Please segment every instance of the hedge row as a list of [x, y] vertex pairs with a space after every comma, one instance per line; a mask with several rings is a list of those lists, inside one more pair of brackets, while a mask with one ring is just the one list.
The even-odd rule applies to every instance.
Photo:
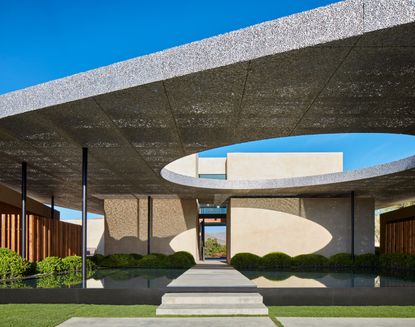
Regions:
[[[35, 263], [30, 262], [24, 259], [16, 253], [11, 250], [4, 248], [0, 248], [0, 279], [4, 279], [17, 278], [33, 274], [38, 272], [41, 273], [51, 273], [68, 272], [72, 274], [82, 271], [82, 259], [78, 256], [69, 256], [62, 259], [54, 256], [45, 258], [45, 259], [39, 262]], [[87, 260], [87, 265], [88, 271], [92, 271], [95, 269], [95, 265], [91, 260]]]
[[[63, 258], [52, 256], [46, 258], [40, 262], [34, 263], [25, 260], [16, 253], [8, 249], [0, 248], [0, 279], [4, 279], [17, 278], [37, 273], [56, 273], [67, 272], [71, 274], [76, 274], [82, 270], [82, 260], [80, 256], [70, 256]], [[155, 268], [171, 268], [186, 269], [195, 265], [195, 261], [192, 255], [188, 252], [180, 251], [168, 256], [156, 253], [144, 256], [137, 254], [115, 254], [107, 256], [97, 255], [87, 259], [87, 271], [92, 272], [96, 266], [113, 268], [124, 267]]]
[[328, 258], [318, 254], [305, 254], [292, 257], [284, 253], [278, 252], [273, 252], [261, 257], [251, 253], [237, 253], [231, 260], [231, 265], [240, 270], [249, 270], [302, 269], [335, 268], [333, 269], [355, 268], [378, 269], [415, 269], [415, 255], [400, 253], [391, 253], [378, 255], [368, 253], [355, 256], [354, 262], [352, 256], [347, 253], [342, 253], [336, 254]]
[[115, 268], [124, 267], [151, 268], [169, 268], [186, 269], [195, 265], [195, 261], [193, 257], [190, 253], [184, 251], [180, 251], [167, 256], [163, 254], [155, 253], [143, 256], [136, 254], [114, 254], [107, 256], [103, 256], [98, 254], [92, 257], [95, 264], [101, 267]]

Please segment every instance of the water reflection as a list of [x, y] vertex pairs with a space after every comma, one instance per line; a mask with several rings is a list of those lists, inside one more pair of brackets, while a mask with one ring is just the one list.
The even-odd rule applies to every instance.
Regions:
[[415, 287], [415, 277], [413, 274], [409, 275], [386, 275], [375, 273], [331, 272], [288, 272], [290, 271], [271, 272], [247, 271], [249, 272], [242, 272], [259, 287], [263, 288], [284, 287], [309, 287], [332, 288], [342, 288], [367, 287], [371, 288], [378, 287]]
[[[87, 281], [87, 288], [164, 288], [173, 280], [182, 274], [185, 270], [155, 269], [126, 268], [124, 269], [101, 269], [89, 275]], [[82, 288], [82, 274], [77, 274], [67, 275], [63, 274], [61, 275], [49, 275], [34, 279], [19, 280], [0, 284], [0, 287], [7, 288]]]
[[[411, 273], [382, 274], [369, 272], [365, 273], [341, 272], [292, 272], [288, 271], [270, 272], [251, 271], [242, 273], [253, 281], [260, 288], [297, 287], [342, 288], [365, 287], [415, 287], [415, 275]], [[101, 269], [88, 276], [87, 285], [88, 288], [133, 288], [137, 289], [144, 288], [165, 288], [170, 282], [174, 280], [182, 274], [185, 270], [125, 268], [126, 269]], [[17, 280], [10, 282], [0, 282], [0, 288], [80, 288], [82, 285], [82, 278], [81, 274], [74, 274], [72, 275], [50, 275], [35, 279]]]
[[151, 269], [129, 268], [127, 269], [112, 269], [98, 270], [93, 278], [87, 280], [88, 288], [99, 288], [98, 284], [101, 283], [101, 288], [162, 288], [167, 287], [168, 284], [182, 274], [185, 270], [175, 269]]

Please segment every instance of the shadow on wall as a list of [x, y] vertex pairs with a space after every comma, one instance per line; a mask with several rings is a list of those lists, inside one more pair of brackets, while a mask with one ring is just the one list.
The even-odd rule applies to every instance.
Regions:
[[[187, 244], [188, 246], [189, 234], [191, 238], [197, 232], [194, 228], [170, 237], [159, 238], [161, 237], [151, 237], [151, 253], [162, 253], [167, 255], [172, 254], [179, 251], [186, 251], [191, 252], [186, 247]], [[112, 245], [106, 248], [105, 255], [108, 255], [118, 253], [136, 253], [144, 255], [147, 254], [147, 241], [142, 241], [135, 237], [124, 237], [120, 239], [115, 239], [111, 237], [107, 237], [107, 242]]]
[[104, 255], [105, 251], [104, 234], [103, 232], [102, 234], [96, 248], [95, 253], [99, 254]]
[[[150, 251], [154, 253], [170, 254], [179, 251], [187, 251], [196, 257], [197, 249], [196, 223], [198, 212], [195, 200], [165, 199], [157, 198], [153, 200], [153, 210], [151, 232], [152, 230]], [[111, 200], [106, 203], [105, 234], [104, 238], [105, 254], [120, 253], [134, 253], [147, 254], [148, 224], [147, 199], [140, 199], [138, 200]]]
[[[232, 255], [241, 252], [250, 252], [261, 255], [277, 251], [284, 252], [292, 256], [301, 254], [314, 253], [329, 256], [341, 252], [350, 252], [351, 247], [350, 210], [350, 198], [309, 198], [257, 199], [232, 199], [231, 236]], [[355, 237], [356, 253], [374, 252], [373, 233], [374, 218], [370, 219], [370, 212], [374, 212], [370, 201], [361, 201], [356, 208], [356, 222]]]
[[[116, 239], [109, 236], [107, 239], [106, 244], [110, 245], [105, 248], [105, 255], [109, 255], [119, 253], [137, 253], [143, 255], [147, 254], [147, 241], [140, 240], [136, 237], [130, 236], [124, 237], [120, 239]], [[152, 238], [152, 244], [155, 243], [163, 244], [164, 246], [168, 245], [165, 248], [164, 254], [170, 254], [174, 252], [173, 248], [169, 246], [170, 243], [174, 237], [163, 238], [159, 238], [155, 237], [157, 238]], [[152, 253], [159, 253], [155, 250], [151, 250]]]

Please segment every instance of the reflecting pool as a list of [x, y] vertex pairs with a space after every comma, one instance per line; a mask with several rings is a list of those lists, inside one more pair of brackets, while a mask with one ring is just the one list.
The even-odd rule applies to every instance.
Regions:
[[[383, 274], [368, 272], [369, 273], [335, 272], [309, 272], [287, 271], [272, 272], [256, 271], [246, 271], [242, 273], [256, 284], [259, 288], [302, 287], [337, 288], [370, 287], [368, 288], [381, 287], [415, 287], [415, 273], [408, 273]], [[88, 288], [126, 289], [159, 288], [165, 288], [171, 282], [180, 276], [186, 270], [174, 269], [152, 269], [130, 268], [118, 269], [100, 269], [96, 271], [88, 277], [87, 284]], [[74, 275], [49, 275], [37, 278], [28, 279], [9, 282], [0, 282], [0, 288], [81, 288], [82, 277], [79, 273]]]
[[380, 287], [415, 287], [415, 274], [387, 274], [369, 273], [337, 272], [289, 272], [291, 271], [271, 272], [247, 271], [242, 273], [256, 284], [259, 288], [298, 287], [340, 288], [369, 287], [369, 288]]

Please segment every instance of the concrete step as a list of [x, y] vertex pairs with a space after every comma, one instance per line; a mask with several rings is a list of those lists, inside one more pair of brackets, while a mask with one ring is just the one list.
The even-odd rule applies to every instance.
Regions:
[[225, 304], [262, 304], [263, 300], [262, 296], [258, 293], [165, 293], [162, 298], [162, 304], [218, 304], [216, 305]]
[[220, 305], [216, 304], [161, 304], [156, 310], [156, 315], [160, 316], [165, 315], [268, 315], [268, 308], [263, 304], [224, 304]]

